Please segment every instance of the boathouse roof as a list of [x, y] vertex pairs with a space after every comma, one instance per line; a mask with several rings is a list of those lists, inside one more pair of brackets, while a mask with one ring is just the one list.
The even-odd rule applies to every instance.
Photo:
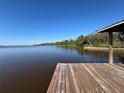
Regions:
[[99, 30], [97, 30], [98, 33], [109, 32], [124, 32], [124, 19], [120, 21], [112, 24]]

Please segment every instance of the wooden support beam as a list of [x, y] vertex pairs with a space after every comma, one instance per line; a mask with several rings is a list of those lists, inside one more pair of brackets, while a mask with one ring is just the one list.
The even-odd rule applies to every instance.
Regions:
[[112, 64], [113, 64], [113, 32], [109, 32], [109, 63]]

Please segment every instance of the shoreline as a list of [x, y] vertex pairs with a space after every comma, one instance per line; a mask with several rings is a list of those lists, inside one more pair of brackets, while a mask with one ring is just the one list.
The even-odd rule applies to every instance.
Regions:
[[[107, 47], [84, 47], [84, 51], [85, 50], [98, 51], [108, 51], [110, 49]], [[122, 51], [120, 50], [124, 51], [124, 48], [113, 48], [114, 51]]]

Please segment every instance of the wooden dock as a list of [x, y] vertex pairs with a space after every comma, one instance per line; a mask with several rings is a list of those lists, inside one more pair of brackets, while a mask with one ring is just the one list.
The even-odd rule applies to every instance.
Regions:
[[59, 63], [56, 68], [52, 79], [48, 89], [47, 92], [48, 93], [124, 93], [124, 68], [111, 64], [103, 63], [72, 63], [74, 64], [66, 63], [68, 64], [63, 63]]

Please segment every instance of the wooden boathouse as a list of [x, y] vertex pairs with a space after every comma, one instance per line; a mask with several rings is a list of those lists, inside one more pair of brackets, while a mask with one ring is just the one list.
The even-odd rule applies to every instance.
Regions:
[[109, 33], [109, 63], [112, 64], [113, 64], [113, 32], [115, 32], [124, 33], [124, 20], [122, 20], [118, 22], [108, 26], [102, 29], [98, 30], [98, 33], [106, 33], [104, 32]]
[[113, 52], [112, 45], [113, 32], [124, 32], [124, 20], [121, 21], [116, 23], [99, 30], [98, 31], [99, 33], [108, 32], [109, 34], [109, 63], [111, 64], [105, 63], [58, 63], [57, 65], [54, 73], [50, 84], [48, 88], [47, 93], [124, 93], [124, 68], [121, 67], [114, 64], [113, 63]]

